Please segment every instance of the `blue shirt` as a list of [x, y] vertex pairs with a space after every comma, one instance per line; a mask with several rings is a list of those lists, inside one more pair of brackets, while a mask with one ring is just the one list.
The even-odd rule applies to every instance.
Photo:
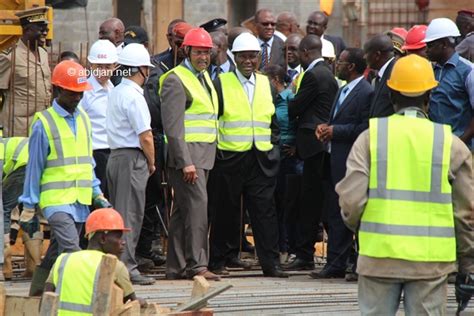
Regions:
[[[454, 134], [460, 137], [468, 127], [472, 118], [472, 114], [474, 106], [474, 75], [472, 63], [461, 57], [455, 52], [448, 61], [443, 65], [436, 64], [434, 67], [435, 77], [440, 84], [432, 90], [428, 113], [431, 120], [435, 122], [450, 125]], [[472, 141], [468, 144], [471, 148]]]
[[294, 94], [292, 93], [291, 89], [286, 89], [277, 94], [276, 109], [276, 115], [280, 130], [280, 146], [284, 144], [291, 145], [295, 144], [297, 126], [295, 120], [289, 120], [288, 111], [288, 104], [289, 100], [293, 98]]
[[[26, 169], [26, 173], [23, 193], [19, 198], [19, 202], [24, 204], [25, 207], [32, 208], [39, 203], [40, 189], [40, 183], [41, 177], [45, 168], [47, 157], [50, 151], [49, 141], [41, 120], [37, 120], [33, 125], [31, 135], [29, 141], [29, 160]], [[46, 207], [42, 210], [45, 217], [48, 219], [54, 214], [58, 212], [63, 212], [71, 215], [75, 222], [85, 222], [89, 213], [89, 207], [78, 202], [72, 204], [68, 204]], [[60, 116], [64, 118], [74, 134], [76, 135], [76, 127], [75, 120], [79, 114], [78, 110], [71, 114], [57, 104], [56, 100], [53, 100], [53, 108]], [[102, 193], [99, 186], [100, 182], [96, 177], [93, 171], [93, 197]], [[95, 167], [95, 162], [93, 159], [93, 167]]]

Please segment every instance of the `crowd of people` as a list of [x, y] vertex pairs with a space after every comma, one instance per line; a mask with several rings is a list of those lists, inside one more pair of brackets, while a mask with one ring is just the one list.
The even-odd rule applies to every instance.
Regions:
[[[474, 11], [459, 11], [456, 22], [446, 18], [433, 19], [428, 25], [415, 25], [408, 30], [398, 27], [372, 37], [360, 47], [347, 47], [342, 38], [326, 34], [329, 17], [321, 11], [310, 12], [304, 32], [291, 11], [276, 15], [269, 9], [259, 9], [254, 16], [255, 30], [240, 27], [228, 28], [224, 19], [218, 18], [196, 27], [179, 18], [170, 22], [166, 35], [170, 48], [150, 57], [148, 35], [141, 26], [125, 26], [117, 17], [102, 22], [97, 40], [89, 49], [86, 70], [72, 52], [64, 55], [51, 74], [43, 46], [48, 24], [44, 12], [39, 8], [19, 13], [24, 35], [12, 50], [0, 56], [0, 87], [6, 94], [2, 117], [15, 123], [4, 140], [3, 195], [4, 278], [12, 278], [10, 248], [21, 228], [28, 265], [24, 276], [33, 276], [30, 295], [41, 294], [45, 282], [54, 289], [58, 271], [57, 256], [85, 249], [83, 225], [96, 208], [114, 208], [124, 220], [115, 230], [131, 232], [110, 237], [112, 242], [123, 239], [123, 252], [102, 250], [119, 255], [128, 271], [130, 283], [145, 285], [156, 281], [140, 272], [143, 262], [166, 266], [166, 279], [191, 279], [197, 275], [216, 281], [229, 274], [228, 268], [250, 269], [252, 264], [240, 258], [240, 251], [255, 251], [264, 276], [286, 278], [289, 271], [307, 270], [313, 279], [344, 278], [348, 281], [359, 281], [359, 303], [363, 314], [382, 314], [398, 309], [401, 283], [404, 287], [406, 312], [415, 314], [445, 308], [444, 292], [447, 275], [459, 268], [459, 285], [472, 286], [474, 270], [472, 150], [474, 131], [474, 68], [473, 63]], [[315, 270], [315, 244], [327, 238], [327, 260], [322, 270]], [[103, 248], [108, 234], [91, 235], [85, 227], [91, 249]], [[40, 224], [47, 224], [51, 232], [51, 243], [43, 260], [39, 250], [46, 231]], [[157, 251], [154, 245], [161, 235], [167, 237], [167, 249]], [[36, 84], [26, 93], [20, 88], [34, 75]], [[247, 241], [245, 226], [251, 227], [255, 248]], [[32, 71], [25, 77], [24, 59], [31, 58]], [[171, 204], [169, 225], [165, 225], [163, 210]], [[22, 101], [36, 99], [34, 110]], [[164, 178], [172, 191], [162, 190]], [[11, 66], [12, 55], [16, 55], [16, 67]], [[377, 300], [381, 295], [391, 302]], [[125, 294], [136, 298], [130, 289]]]

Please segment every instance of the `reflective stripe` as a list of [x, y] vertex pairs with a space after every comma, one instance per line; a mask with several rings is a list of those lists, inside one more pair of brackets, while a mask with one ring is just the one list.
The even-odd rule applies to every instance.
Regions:
[[[49, 111], [44, 111], [42, 112], [41, 112], [46, 120], [47, 120], [52, 136], [57, 155], [58, 158], [62, 158], [64, 157], [64, 153], [60, 138], [59, 136], [60, 134], [55, 122]], [[58, 136], [56, 137], [53, 136]]]
[[55, 292], [59, 295], [60, 295], [62, 284], [64, 273], [64, 269], [67, 262], [71, 254], [72, 253], [67, 253], [62, 259], [59, 266], [58, 271], [58, 278]]
[[452, 202], [451, 193], [441, 193], [442, 170], [444, 138], [444, 127], [440, 124], [434, 124], [434, 130], [431, 175], [431, 192], [413, 191], [409, 190], [387, 189], [388, 131], [388, 118], [378, 118], [377, 137], [377, 188], [368, 190], [370, 198], [376, 198], [394, 200], [401, 200], [419, 202], [448, 203]]
[[26, 146], [28, 142], [28, 138], [24, 138], [26, 139], [22, 139], [15, 150], [13, 155], [12, 160], [17, 161], [21, 152], [25, 146]]
[[255, 136], [249, 135], [229, 135], [221, 134], [220, 137], [220, 141], [227, 142], [251, 142], [255, 140], [256, 141], [270, 141], [272, 136], [268, 135], [253, 135]]
[[92, 152], [91, 151], [91, 138], [92, 134], [89, 128], [89, 125], [87, 124], [88, 118], [85, 113], [81, 110], [78, 110], [81, 118], [82, 118], [83, 122], [84, 125], [86, 129], [87, 136], [88, 142], [87, 140], [88, 149], [88, 153]]
[[92, 305], [78, 304], [79, 303], [64, 302], [60, 301], [58, 305], [58, 309], [71, 311], [78, 312], [87, 313], [91, 314], [92, 312]]
[[65, 181], [49, 182], [41, 185], [41, 192], [42, 192], [55, 189], [67, 189], [75, 187], [79, 187], [90, 188], [92, 185], [92, 181], [88, 180], [79, 180], [75, 181]]
[[209, 134], [213, 134], [213, 135], [217, 134], [217, 128], [207, 127], [185, 127], [185, 132], [188, 133], [196, 133]]
[[418, 226], [404, 225], [399, 225], [385, 224], [369, 222], [361, 221], [360, 231], [372, 233], [377, 233], [385, 235], [399, 235], [403, 236], [424, 237], [454, 238], [454, 229], [451, 227]]
[[185, 112], [185, 120], [189, 121], [196, 120], [215, 120], [217, 119], [217, 115], [212, 113], [208, 114], [186, 114]]
[[[46, 165], [46, 167], [58, 167], [67, 166], [72, 164], [76, 164], [76, 158], [74, 157], [67, 157], [69, 158], [55, 159], [51, 160], [47, 160]], [[92, 165], [92, 158], [88, 156], [79, 156], [81, 157], [77, 157], [77, 164], [84, 164], [91, 163]]]
[[235, 128], [250, 127], [254, 127], [269, 128], [270, 124], [265, 122], [257, 121], [219, 121], [219, 127], [224, 128]]

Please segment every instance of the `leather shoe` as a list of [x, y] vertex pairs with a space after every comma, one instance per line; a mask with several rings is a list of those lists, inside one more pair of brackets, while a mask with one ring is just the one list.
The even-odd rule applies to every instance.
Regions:
[[251, 269], [252, 265], [249, 263], [245, 262], [240, 259], [236, 257], [232, 257], [234, 258], [228, 260], [226, 264], [226, 267], [233, 268], [244, 268], [242, 269], [247, 270]]
[[227, 270], [225, 266], [218, 266], [220, 267], [210, 268], [210, 269], [212, 273], [219, 275], [226, 275], [226, 276], [230, 274], [228, 270]]
[[341, 278], [345, 278], [345, 271], [343, 270], [336, 270], [328, 268], [323, 268], [320, 272], [312, 271], [310, 274], [311, 277], [315, 279], [322, 279]]
[[183, 275], [175, 273], [166, 273], [165, 278], [168, 280], [180, 280], [185, 279], [187, 278]]
[[189, 279], [193, 279], [194, 276], [201, 276], [205, 278], [206, 280], [215, 281], [219, 281], [222, 279], [218, 275], [213, 273], [206, 269], [199, 272]]
[[255, 247], [249, 242], [245, 239], [242, 243], [242, 247], [241, 251], [243, 252], [254, 253], [255, 249]]
[[150, 285], [154, 284], [156, 280], [154, 278], [146, 277], [142, 275], [136, 275], [130, 277], [130, 281], [135, 285]]
[[263, 273], [264, 277], [271, 277], [284, 278], [288, 278], [289, 276], [289, 274], [285, 272], [278, 268], [273, 268], [275, 269], [268, 270], [264, 270]]
[[312, 270], [315, 268], [314, 265], [314, 261], [307, 261], [297, 258], [296, 258], [293, 262], [287, 265], [283, 266], [283, 269], [286, 270], [298, 271], [307, 270]]

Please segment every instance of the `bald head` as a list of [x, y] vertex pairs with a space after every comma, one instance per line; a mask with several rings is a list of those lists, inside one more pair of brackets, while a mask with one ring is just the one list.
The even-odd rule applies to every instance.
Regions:
[[277, 17], [276, 26], [276, 30], [280, 31], [282, 33], [286, 36], [290, 35], [289, 34], [298, 32], [299, 27], [296, 15], [295, 14], [291, 12], [285, 11], [286, 12], [281, 12]]
[[113, 43], [116, 46], [120, 45], [123, 41], [125, 28], [123, 23], [120, 19], [116, 18], [111, 18], [106, 20], [100, 25], [99, 32], [99, 39], [107, 39]]
[[303, 38], [303, 37], [301, 34], [297, 33], [292, 33], [294, 34], [289, 34], [286, 41], [287, 46], [292, 46], [299, 47], [300, 44]]
[[215, 31], [210, 33], [211, 38], [214, 46], [212, 50], [211, 59], [211, 63], [215, 65], [220, 65], [226, 62], [227, 60], [227, 50], [228, 46], [227, 42], [227, 38], [223, 32], [221, 31]]
[[236, 37], [243, 33], [247, 32], [248, 33], [252, 33], [250, 30], [244, 27], [234, 27], [229, 30], [227, 39], [228, 43], [228, 46], [231, 50], [234, 41]]
[[394, 56], [393, 49], [393, 44], [389, 36], [382, 34], [378, 34], [371, 38], [364, 44], [364, 48], [365, 58], [369, 67], [373, 69], [379, 70], [386, 62]]
[[294, 68], [301, 64], [300, 63], [300, 59], [298, 51], [299, 46], [303, 37], [303, 36], [298, 33], [293, 33], [288, 36], [286, 41], [285, 43], [285, 47], [287, 51], [287, 60], [290, 67]]
[[301, 65], [306, 69], [312, 61], [318, 58], [321, 58], [322, 54], [321, 55], [322, 43], [319, 37], [315, 35], [311, 34], [306, 36], [302, 39], [300, 43], [298, 52], [300, 56]]

